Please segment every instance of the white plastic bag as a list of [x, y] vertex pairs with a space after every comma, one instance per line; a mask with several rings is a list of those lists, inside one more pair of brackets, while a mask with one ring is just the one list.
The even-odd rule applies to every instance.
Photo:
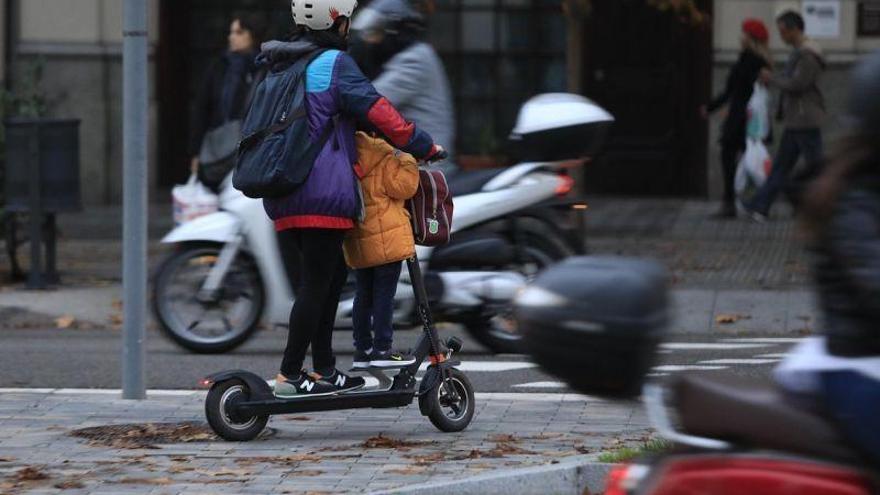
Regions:
[[754, 139], [760, 141], [766, 140], [770, 132], [769, 95], [767, 88], [761, 82], [755, 82], [753, 92], [747, 106], [747, 115], [746, 134], [749, 139]]
[[770, 173], [772, 165], [772, 159], [766, 147], [762, 141], [756, 139], [748, 138], [746, 142], [746, 150], [739, 163], [737, 168], [734, 185], [737, 196], [742, 202], [747, 203], [752, 199], [757, 191], [766, 181]]
[[196, 174], [192, 174], [186, 184], [176, 186], [172, 189], [173, 211], [175, 224], [179, 225], [193, 220], [199, 217], [218, 211], [219, 205], [219, 197], [198, 181]]

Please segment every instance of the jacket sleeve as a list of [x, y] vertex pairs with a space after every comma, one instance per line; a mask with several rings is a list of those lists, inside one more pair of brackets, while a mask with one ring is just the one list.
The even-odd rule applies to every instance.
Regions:
[[385, 189], [389, 197], [399, 200], [406, 200], [411, 198], [416, 194], [419, 183], [419, 175], [417, 162], [410, 154], [395, 152], [395, 155], [391, 157], [385, 165], [389, 169], [385, 170], [383, 180]]
[[397, 148], [413, 155], [420, 159], [429, 157], [435, 149], [432, 137], [412, 123], [406, 121], [388, 100], [377, 92], [375, 88], [363, 74], [352, 58], [345, 53], [340, 53], [335, 70], [337, 79], [336, 90], [338, 99], [342, 112], [355, 118], [379, 132]]
[[844, 202], [835, 214], [829, 226], [828, 241], [830, 252], [843, 268], [846, 277], [850, 282], [850, 286], [855, 289], [854, 299], [872, 312], [880, 314], [880, 221], [877, 217], [876, 210], [854, 198]]
[[770, 83], [784, 91], [795, 92], [802, 92], [815, 85], [822, 68], [821, 64], [817, 56], [812, 53], [804, 53], [800, 58], [791, 76], [779, 75], [775, 75], [771, 78]]

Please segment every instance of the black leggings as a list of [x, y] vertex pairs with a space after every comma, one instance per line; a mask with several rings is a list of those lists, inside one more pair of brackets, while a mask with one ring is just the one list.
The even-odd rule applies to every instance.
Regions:
[[291, 256], [295, 261], [297, 276], [296, 298], [290, 316], [288, 341], [280, 371], [285, 377], [297, 377], [300, 373], [310, 344], [312, 348], [313, 367], [320, 374], [331, 374], [335, 367], [335, 359], [332, 348], [332, 337], [338, 304], [348, 273], [342, 247], [345, 231], [334, 229], [293, 229], [280, 232], [280, 245], [297, 253], [286, 252], [284, 256]]

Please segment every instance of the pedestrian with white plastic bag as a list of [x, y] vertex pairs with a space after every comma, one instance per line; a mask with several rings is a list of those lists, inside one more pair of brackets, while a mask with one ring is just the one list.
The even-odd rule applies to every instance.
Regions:
[[199, 217], [218, 211], [219, 207], [219, 197], [197, 180], [197, 175], [193, 173], [186, 184], [175, 186], [172, 191], [174, 223], [178, 225], [191, 221]]
[[772, 158], [765, 144], [770, 134], [769, 103], [768, 89], [761, 82], [755, 82], [752, 96], [747, 107], [748, 119], [746, 127], [746, 148], [737, 168], [734, 184], [737, 197], [740, 203], [748, 203], [753, 199], [756, 193], [765, 183], [772, 167]]
[[[739, 155], [747, 150], [746, 131], [750, 116], [749, 108], [761, 70], [771, 66], [771, 58], [768, 46], [769, 32], [763, 22], [757, 19], [746, 19], [742, 25], [742, 50], [737, 61], [731, 69], [723, 92], [708, 105], [701, 108], [703, 118], [727, 105], [726, 117], [722, 127], [721, 143], [721, 158], [724, 182], [724, 194], [721, 208], [713, 217], [721, 219], [731, 219], [736, 217], [737, 212], [735, 204], [736, 192], [734, 185]], [[764, 91], [765, 104], [766, 108], [766, 91]], [[769, 133], [769, 124], [765, 127]]]

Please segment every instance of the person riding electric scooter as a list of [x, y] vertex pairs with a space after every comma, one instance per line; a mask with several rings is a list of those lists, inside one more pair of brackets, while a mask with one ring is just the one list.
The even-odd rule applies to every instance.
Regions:
[[[362, 388], [365, 383], [364, 378], [348, 376], [337, 369], [332, 347], [332, 335], [339, 299], [348, 274], [342, 251], [342, 243], [345, 233], [362, 213], [354, 166], [357, 156], [354, 142], [355, 120], [365, 123], [390, 140], [394, 146], [421, 159], [432, 160], [445, 156], [445, 151], [424, 131], [404, 119], [390, 103], [376, 91], [346, 52], [352, 15], [357, 5], [356, 0], [292, 0], [291, 11], [297, 30], [290, 42], [273, 41], [264, 44], [257, 61], [275, 71], [285, 70], [304, 57], [310, 57], [303, 74], [305, 82], [304, 109], [308, 120], [311, 140], [324, 143], [303, 183], [284, 197], [263, 197], [264, 208], [286, 244], [295, 246], [299, 260], [297, 297], [290, 316], [288, 343], [275, 385], [275, 393], [283, 397], [328, 395]], [[305, 355], [311, 345], [314, 371], [309, 373], [302, 369]], [[250, 112], [261, 111], [254, 105]]]

